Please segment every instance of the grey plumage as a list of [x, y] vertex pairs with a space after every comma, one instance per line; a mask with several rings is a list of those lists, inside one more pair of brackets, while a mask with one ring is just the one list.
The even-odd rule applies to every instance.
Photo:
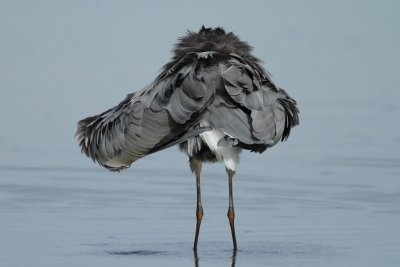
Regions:
[[227, 135], [217, 143], [221, 146], [233, 146], [261, 153], [281, 140], [286, 140], [290, 133], [291, 128], [299, 123], [296, 101], [289, 97], [287, 93], [272, 82], [268, 74], [260, 65], [260, 61], [252, 55], [250, 46], [232, 33], [227, 33], [221, 28], [203, 28], [198, 33], [190, 32], [180, 39], [174, 50], [174, 55], [171, 61], [165, 65], [159, 76], [150, 84], [138, 92], [130, 94], [118, 105], [98, 115], [81, 120], [75, 136], [78, 141], [83, 153], [101, 165], [111, 170], [118, 170], [129, 167], [131, 163], [149, 154], [163, 149], [175, 144], [180, 144], [180, 148], [191, 157], [197, 157], [203, 160], [216, 161], [215, 156], [205, 145], [199, 134], [210, 129], [220, 129]]

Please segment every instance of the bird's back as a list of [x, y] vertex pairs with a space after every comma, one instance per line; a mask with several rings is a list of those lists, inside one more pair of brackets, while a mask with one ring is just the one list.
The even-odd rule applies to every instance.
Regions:
[[87, 118], [79, 122], [76, 137], [84, 153], [100, 164], [112, 170], [117, 170], [127, 167], [133, 162], [144, 156], [175, 144], [182, 143], [181, 147], [189, 156], [201, 151], [201, 134], [211, 129], [217, 129], [225, 134], [218, 142], [218, 146], [235, 147], [261, 152], [267, 148], [288, 137], [292, 127], [298, 124], [298, 111], [295, 101], [283, 90], [274, 85], [268, 75], [259, 64], [259, 60], [251, 55], [249, 46], [232, 33], [227, 33], [221, 28], [212, 29], [203, 27], [199, 33], [189, 32], [175, 47], [174, 56], [154, 82], [140, 91], [130, 95], [117, 106], [99, 115]]

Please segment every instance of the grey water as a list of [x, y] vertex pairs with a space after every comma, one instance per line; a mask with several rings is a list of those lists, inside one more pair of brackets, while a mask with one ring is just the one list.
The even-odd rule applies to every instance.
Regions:
[[[255, 2], [244, 7], [240, 1], [206, 1], [202, 4], [167, 1], [156, 5], [144, 1], [116, 2], [2, 1], [0, 8], [0, 266], [384, 266], [400, 266], [400, 93], [398, 81], [400, 67], [398, 2], [341, 1], [329, 3], [319, 1], [295, 2]], [[102, 111], [118, 103], [127, 94], [144, 86], [155, 77], [159, 69], [168, 59], [174, 40], [188, 29], [197, 30], [203, 24], [210, 26], [220, 25], [235, 32], [254, 46], [256, 55], [263, 59], [274, 80], [299, 102], [301, 125], [294, 129], [289, 140], [260, 155], [243, 151], [240, 165], [234, 180], [234, 198], [239, 251], [233, 253], [227, 216], [228, 181], [222, 164], [204, 165], [202, 175], [202, 195], [204, 214], [197, 254], [192, 249], [195, 226], [195, 179], [189, 170], [186, 157], [175, 147], [147, 157], [133, 164], [130, 169], [117, 173], [107, 171], [81, 155], [73, 136], [77, 120]]]

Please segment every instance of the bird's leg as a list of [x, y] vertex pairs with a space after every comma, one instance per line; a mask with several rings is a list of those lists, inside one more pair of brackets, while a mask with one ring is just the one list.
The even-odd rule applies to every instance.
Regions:
[[200, 175], [202, 164], [202, 162], [198, 160], [190, 158], [190, 167], [193, 173], [195, 174], [196, 178], [197, 199], [196, 216], [197, 221], [196, 224], [196, 229], [195, 236], [194, 245], [193, 249], [196, 250], [197, 248], [198, 240], [200, 229], [201, 222], [203, 217], [203, 210], [201, 200], [200, 176]]
[[229, 206], [227, 215], [229, 220], [231, 230], [233, 245], [233, 249], [236, 250], [237, 250], [237, 245], [235, 232], [234, 221], [235, 215], [233, 201], [233, 200], [232, 179], [235, 173], [236, 172], [228, 169], [226, 169], [228, 175], [229, 181]]

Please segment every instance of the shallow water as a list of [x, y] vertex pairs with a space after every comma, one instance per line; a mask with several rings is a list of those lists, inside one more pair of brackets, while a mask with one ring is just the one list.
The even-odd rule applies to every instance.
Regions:
[[[314, 163], [296, 161], [290, 169], [280, 173], [271, 163], [271, 171], [265, 175], [260, 172], [262, 160], [255, 158], [248, 162], [243, 161], [234, 183], [235, 206], [237, 214], [236, 221], [239, 249], [236, 254], [232, 253], [229, 227], [226, 216], [227, 204], [227, 183], [225, 175], [219, 165], [205, 166], [203, 173], [203, 198], [205, 215], [202, 226], [197, 256], [191, 249], [194, 235], [195, 192], [194, 179], [188, 170], [175, 170], [165, 163], [172, 158], [180, 161], [185, 159], [176, 151], [172, 150], [160, 153], [156, 162], [164, 162], [155, 169], [138, 164], [137, 168], [117, 174], [111, 174], [96, 168], [48, 168], [44, 166], [33, 168], [21, 168], [14, 166], [0, 166], [0, 174], [2, 178], [0, 184], [1, 240], [2, 262], [9, 266], [41, 266], [46, 265], [69, 266], [106, 266], [118, 264], [140, 266], [303, 266], [397, 266], [400, 259], [400, 207], [399, 180], [400, 168], [395, 159], [387, 160], [364, 158], [330, 158]], [[368, 167], [359, 170], [359, 165]]]

